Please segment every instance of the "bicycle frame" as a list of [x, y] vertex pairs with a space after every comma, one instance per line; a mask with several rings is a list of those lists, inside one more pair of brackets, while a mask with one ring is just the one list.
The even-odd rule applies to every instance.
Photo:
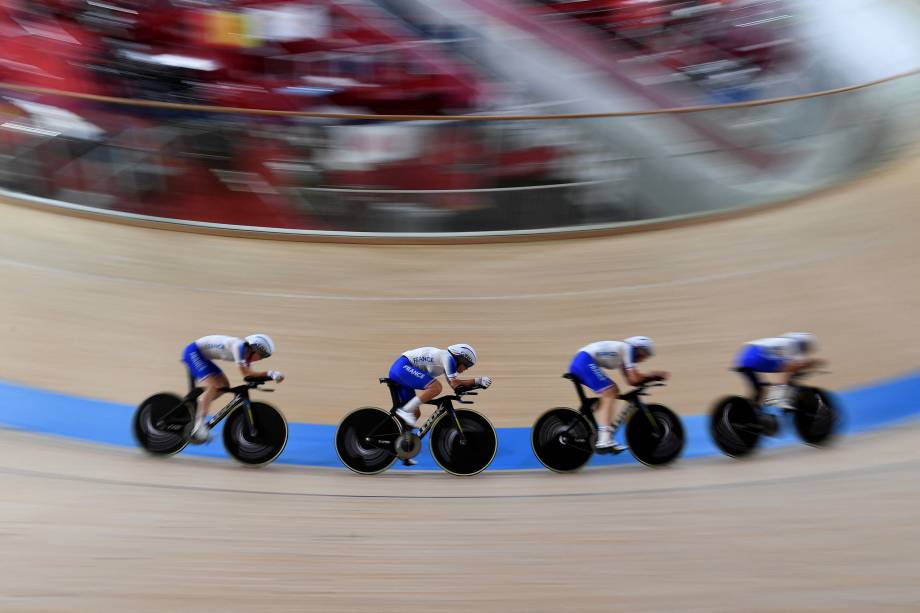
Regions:
[[[241, 407], [245, 409], [251, 437], [256, 435], [255, 424], [252, 414], [248, 390], [250, 389], [249, 384], [232, 388], [222, 388], [222, 391], [234, 391], [234, 397], [219, 411], [208, 420], [207, 424], [209, 428], [213, 428], [235, 410]], [[166, 421], [179, 409], [189, 405], [194, 411], [195, 407], [195, 400], [203, 393], [203, 389], [194, 386], [194, 381], [190, 381], [190, 391], [175, 408], [161, 417], [157, 424], [157, 428], [162, 428]], [[262, 390], [267, 392], [272, 390]]]
[[[786, 384], [777, 382], [762, 382], [761, 385], [763, 389], [760, 400], [756, 395], [752, 396], [746, 396], [757, 408], [762, 409], [765, 404], [765, 400], [768, 389], [780, 386], [787, 385], [794, 388], [800, 388], [807, 387], [802, 384], [802, 380], [821, 374], [829, 374], [829, 371], [820, 369], [807, 368], [793, 373]], [[744, 369], [736, 368], [732, 368], [729, 370], [740, 374], [744, 374]]]
[[[461, 426], [451, 403], [452, 397], [445, 397], [436, 401], [437, 407], [420, 428], [418, 434], [415, 434], [421, 441], [433, 427], [434, 423], [445, 413], [450, 413], [455, 419], [464, 444], [466, 440]], [[376, 433], [380, 426], [392, 422], [388, 419], [381, 422], [365, 439], [366, 442], [387, 450], [391, 449], [394, 439], [386, 438], [380, 438]], [[396, 406], [389, 411], [389, 416], [395, 416]], [[411, 430], [406, 430], [401, 434], [411, 433]]]
[[446, 412], [449, 412], [455, 415], [452, 407], [449, 402], [445, 403], [449, 406], [446, 409], [443, 403], [435, 409], [435, 410], [423, 424], [419, 429], [418, 435], [420, 439], [423, 439], [430, 430], [437, 419]]
[[[643, 384], [633, 390], [618, 397], [627, 403], [626, 407], [622, 409], [613, 423], [625, 423], [632, 417], [634, 413], [641, 410], [649, 420], [652, 426], [657, 430], [658, 424], [654, 417], [647, 409], [645, 404], [641, 399], [641, 395], [645, 395], [646, 384]], [[587, 398], [581, 383], [572, 373], [566, 373], [562, 377], [571, 380], [575, 386], [580, 402], [579, 412], [587, 418], [596, 430], [597, 424], [592, 408], [598, 403], [598, 398]]]
[[235, 410], [241, 406], [245, 409], [250, 430], [250, 434], [254, 436], [256, 434], [254, 430], [254, 420], [252, 416], [250, 400], [248, 394], [245, 390], [237, 393], [233, 399], [222, 409], [208, 420], [208, 427], [213, 428]]
[[[453, 400], [465, 404], [472, 404], [472, 401], [465, 401], [460, 399], [459, 395], [451, 395], [435, 399], [425, 404], [431, 404], [436, 406], [435, 410], [423, 424], [419, 429], [418, 435], [420, 439], [424, 438], [426, 434], [430, 431], [436, 421], [445, 413], [449, 413], [454, 419], [463, 440], [465, 442], [465, 435], [453, 405]], [[392, 402], [391, 415], [395, 415], [395, 412], [400, 405], [396, 386], [394, 382], [387, 378], [381, 378], [378, 382], [387, 384], [391, 397]], [[465, 392], [474, 394], [476, 392]]]

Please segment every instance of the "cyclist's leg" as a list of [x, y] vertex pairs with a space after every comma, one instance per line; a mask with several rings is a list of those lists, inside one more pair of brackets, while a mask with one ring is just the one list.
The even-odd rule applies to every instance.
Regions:
[[587, 352], [579, 352], [572, 360], [569, 370], [578, 380], [600, 396], [593, 413], [598, 426], [598, 447], [608, 447], [613, 446], [612, 439], [615, 429], [612, 425], [615, 406], [619, 390], [615, 384]]
[[769, 384], [760, 378], [758, 373], [763, 372], [767, 372], [771, 366], [768, 361], [764, 356], [760, 347], [753, 345], [745, 345], [736, 356], [734, 364], [736, 370], [746, 382], [751, 390], [751, 398], [755, 403], [759, 405], [763, 402], [765, 389]]
[[600, 392], [599, 399], [594, 409], [594, 416], [599, 428], [611, 428], [615, 412], [614, 410], [618, 394], [618, 388], [613, 384]]
[[753, 397], [758, 404], [767, 404], [786, 409], [791, 408], [787, 399], [788, 393], [787, 376], [781, 374], [781, 382], [777, 384], [771, 384], [761, 379], [759, 373], [783, 373], [786, 369], [786, 363], [783, 359], [770, 354], [760, 347], [749, 345], [740, 354], [736, 363], [739, 372], [749, 381], [755, 392]]
[[751, 391], [750, 396], [758, 405], [762, 403], [764, 390], [766, 383], [762, 381], [757, 372], [749, 368], [739, 367], [737, 371], [747, 383]]
[[195, 421], [193, 428], [193, 432], [199, 429], [206, 419], [211, 403], [222, 394], [220, 388], [229, 386], [228, 379], [216, 364], [201, 354], [194, 342], [186, 347], [182, 359], [190, 375], [204, 391], [197, 399]]
[[389, 378], [398, 383], [400, 387], [398, 393], [401, 406], [396, 410], [400, 417], [410, 425], [414, 426], [420, 416], [420, 405], [434, 398], [441, 392], [442, 387], [439, 381], [433, 378], [426, 372], [414, 367], [409, 359], [402, 355], [392, 365], [389, 372]]
[[220, 388], [229, 387], [229, 382], [225, 374], [220, 372], [206, 376], [204, 379], [199, 379], [199, 384], [205, 391], [198, 397], [197, 402], [196, 419], [195, 424], [196, 428], [202, 424], [207, 417], [211, 403], [223, 393]]

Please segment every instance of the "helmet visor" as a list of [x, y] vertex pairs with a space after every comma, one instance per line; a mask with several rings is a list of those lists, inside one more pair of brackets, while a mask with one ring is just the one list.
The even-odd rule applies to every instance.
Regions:
[[463, 353], [452, 353], [452, 355], [459, 365], [461, 365], [469, 369], [474, 363], [470, 356], [466, 355]]

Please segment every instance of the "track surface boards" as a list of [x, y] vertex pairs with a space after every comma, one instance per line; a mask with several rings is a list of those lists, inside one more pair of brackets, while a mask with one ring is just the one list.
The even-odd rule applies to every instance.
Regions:
[[[721, 458], [684, 462], [663, 471], [633, 466], [561, 476], [541, 471], [459, 479], [440, 474], [386, 474], [367, 478], [340, 471], [277, 466], [255, 472], [231, 463], [177, 457], [162, 462], [134, 452], [0, 430], [0, 611], [260, 610], [441, 611], [681, 610], [686, 611], [908, 611], [920, 608], [920, 526], [915, 519], [920, 495], [920, 428], [913, 426], [849, 439], [830, 451], [790, 448], [740, 463]], [[481, 373], [496, 376], [496, 385], [476, 403], [498, 425], [528, 425], [543, 408], [573, 401], [569, 383], [558, 378], [573, 351], [587, 341], [648, 333], [662, 345], [654, 366], [674, 371], [674, 384], [655, 397], [685, 413], [703, 411], [715, 396], [741, 389], [725, 368], [740, 341], [789, 329], [816, 330], [834, 367], [827, 385], [855, 385], [904, 371], [918, 364], [916, 258], [920, 161], [914, 159], [803, 204], [732, 220], [643, 234], [575, 241], [443, 248], [296, 244], [196, 236], [99, 223], [1, 206], [0, 276], [5, 290], [0, 315], [15, 360], [3, 362], [5, 379], [131, 403], [160, 388], [182, 389], [177, 350], [192, 337], [211, 332], [269, 331], [282, 349], [273, 364], [290, 375], [273, 399], [292, 420], [334, 423], [349, 407], [387, 401], [376, 379], [400, 350], [426, 343], [472, 342], [482, 354]]]
[[868, 434], [829, 452], [804, 449], [764, 455], [749, 463], [720, 459], [686, 462], [666, 470], [628, 468], [559, 475], [546, 472], [489, 474], [465, 480], [444, 475], [386, 474], [374, 477], [279, 466], [261, 472], [225, 463], [176, 458], [162, 463], [128, 451], [98, 448], [26, 435], [0, 434], [0, 498], [6, 546], [0, 549], [0, 610], [25, 611], [267, 610], [290, 611], [452, 611], [671, 610], [694, 611], [909, 611], [920, 605], [917, 505], [920, 501], [920, 431], [914, 427], [905, 432]]
[[726, 369], [743, 341], [796, 329], [816, 331], [835, 374], [820, 381], [830, 387], [858, 385], [908, 370], [920, 362], [920, 327], [913, 324], [919, 297], [915, 266], [920, 249], [915, 233], [920, 219], [920, 159], [914, 159], [801, 204], [729, 220], [649, 233], [591, 239], [521, 244], [411, 247], [309, 244], [203, 236], [102, 223], [12, 207], [0, 207], [0, 278], [7, 289], [0, 310], [6, 344], [16, 348], [16, 359], [4, 366], [3, 378], [51, 389], [134, 404], [154, 391], [184, 389], [184, 375], [178, 360], [183, 345], [204, 334], [267, 332], [275, 337], [279, 353], [265, 364], [289, 375], [272, 398], [292, 422], [336, 423], [351, 407], [388, 404], [388, 392], [376, 382], [402, 350], [427, 344], [472, 343], [481, 355], [474, 373], [495, 376], [495, 384], [476, 404], [497, 426], [529, 426], [543, 409], [575, 402], [570, 383], [559, 378], [579, 347], [594, 340], [644, 334], [659, 341], [659, 356], [649, 366], [673, 371], [673, 384], [653, 397], [683, 414], [704, 412], [717, 396], [743, 390], [740, 380]]

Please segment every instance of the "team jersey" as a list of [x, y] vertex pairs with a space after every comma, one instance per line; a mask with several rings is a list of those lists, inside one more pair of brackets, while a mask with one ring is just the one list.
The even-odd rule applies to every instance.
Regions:
[[241, 339], [236, 337], [221, 335], [210, 335], [198, 339], [195, 343], [202, 355], [211, 360], [218, 359], [220, 360], [231, 361], [239, 365], [249, 366], [249, 362], [245, 358], [245, 342]]
[[625, 370], [634, 368], [634, 363], [633, 348], [625, 342], [619, 341], [598, 341], [582, 347], [579, 351], [587, 353], [594, 359], [596, 363], [605, 368], [612, 369], [621, 368]]
[[434, 378], [443, 374], [449, 379], [453, 379], [458, 376], [457, 369], [457, 363], [447, 350], [431, 347], [421, 347], [407, 351], [402, 354], [412, 363], [413, 367], [428, 373]]
[[779, 337], [773, 338], [764, 338], [751, 341], [746, 345], [758, 348], [760, 355], [767, 358], [781, 360], [785, 362], [802, 359], [804, 356], [800, 348], [800, 344], [794, 339]]

